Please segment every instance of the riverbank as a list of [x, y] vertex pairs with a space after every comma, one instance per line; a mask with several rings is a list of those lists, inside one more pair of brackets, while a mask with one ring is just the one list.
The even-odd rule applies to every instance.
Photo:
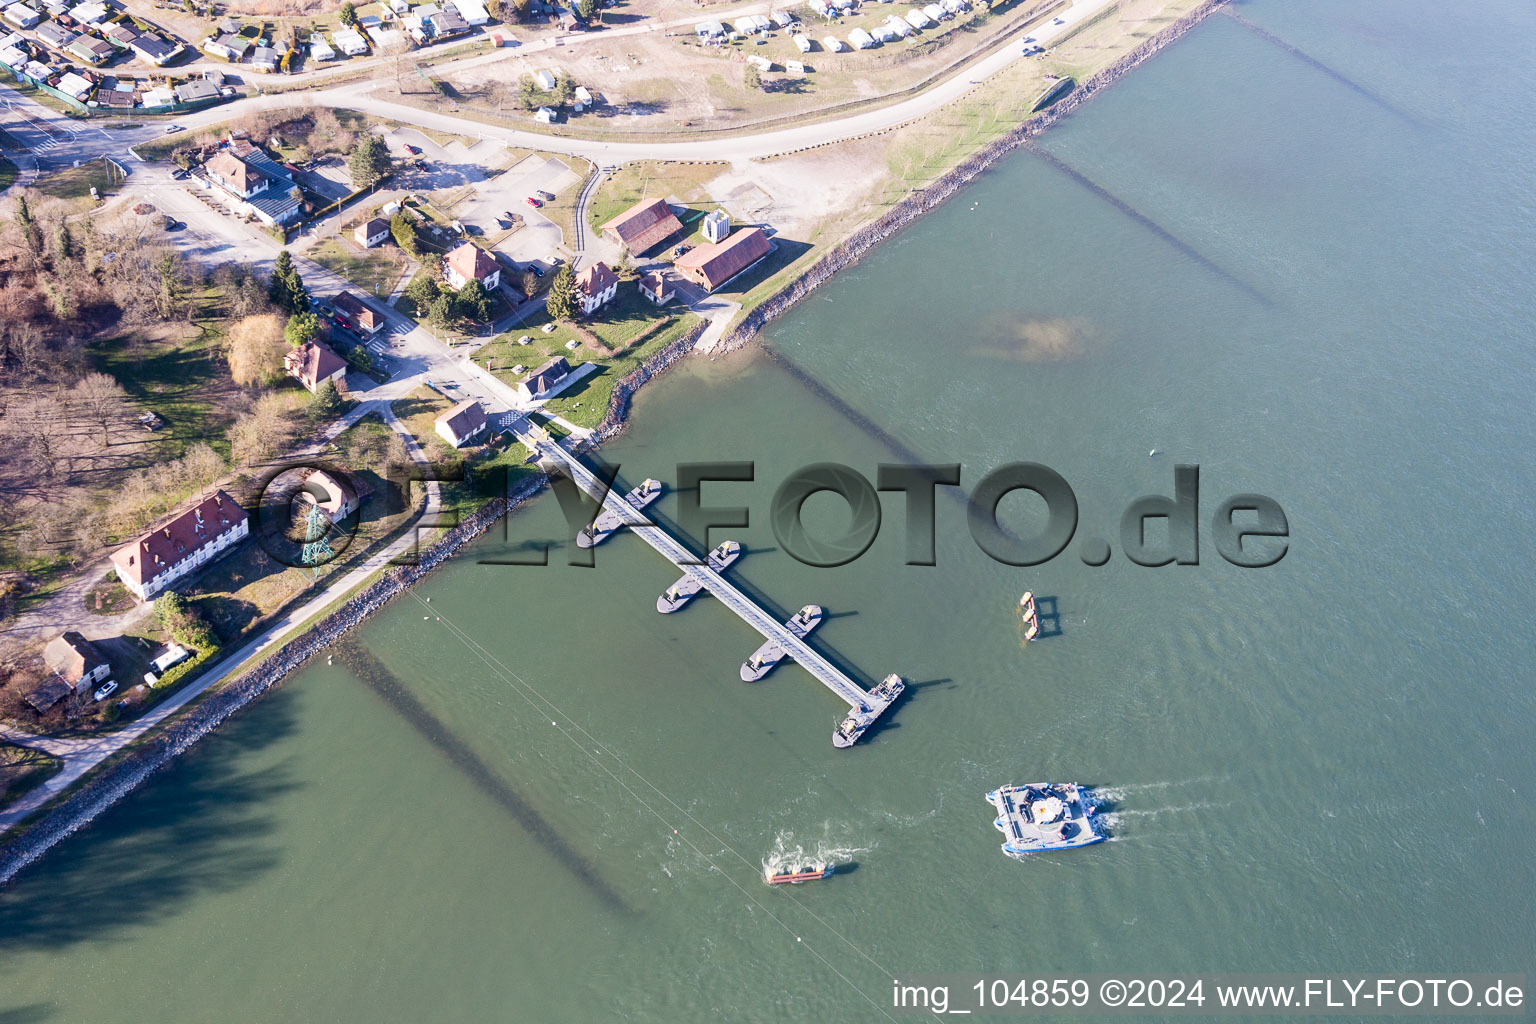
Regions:
[[750, 310], [709, 349], [710, 354], [730, 353], [749, 343], [768, 322], [784, 314], [843, 269], [853, 265], [876, 246], [947, 201], [978, 176], [1020, 148], [1125, 74], [1189, 32], [1229, 0], [1206, 0], [1201, 5], [1082, 82], [1049, 108], [1030, 118], [909, 197], [900, 200], [876, 221], [853, 232], [803, 271]]
[[[28, 826], [0, 846], [0, 887], [64, 838], [79, 830], [228, 718], [348, 632], [544, 487], [543, 477], [530, 480], [514, 495], [498, 498], [453, 529], [423, 554], [418, 564], [386, 570], [382, 577], [232, 684], [206, 695], [166, 728], [105, 765]], [[954, 195], [960, 188], [1130, 70], [1185, 34], [1226, 1], [1209, 0], [1087, 79], [1049, 110], [1030, 118], [923, 189], [895, 205], [873, 223], [854, 232], [748, 312], [707, 351], [713, 354], [730, 352], [750, 342], [764, 326], [883, 241]], [[593, 446], [622, 433], [634, 392], [691, 351], [707, 325], [702, 324], [645, 361], [615, 386], [607, 414], [589, 442]]]

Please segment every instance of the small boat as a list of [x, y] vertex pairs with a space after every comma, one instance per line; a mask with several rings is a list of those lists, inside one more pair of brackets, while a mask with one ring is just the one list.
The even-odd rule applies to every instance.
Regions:
[[799, 884], [809, 881], [820, 880], [831, 877], [835, 870], [833, 865], [823, 862], [816, 862], [809, 864], [791, 866], [783, 869], [765, 868], [764, 880], [768, 885]]
[[[578, 547], [588, 549], [602, 543], [628, 522], [612, 511], [604, 508], [593, 521], [579, 531], [576, 540]], [[648, 478], [622, 498], [633, 509], [641, 512], [662, 494], [662, 484], [654, 479]]]
[[[754, 682], [763, 678], [787, 656], [788, 652], [775, 641], [769, 640], [753, 653], [741, 667], [740, 676], [744, 682]], [[784, 623], [786, 629], [797, 638], [804, 639], [821, 623], [824, 613], [821, 607], [813, 604], [805, 606]]]
[[[685, 574], [658, 597], [656, 605], [658, 611], [667, 614], [680, 610], [695, 596], [704, 589], [704, 583], [693, 576]], [[707, 563], [710, 569], [723, 573], [740, 557], [742, 549], [739, 543], [732, 539], [721, 543], [708, 554]]]

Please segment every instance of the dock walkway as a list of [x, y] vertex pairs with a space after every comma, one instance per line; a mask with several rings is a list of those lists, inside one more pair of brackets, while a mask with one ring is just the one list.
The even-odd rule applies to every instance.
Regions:
[[[653, 525], [616, 491], [609, 491], [603, 498], [603, 507], [670, 561], [688, 578], [696, 582], [766, 639], [782, 647], [799, 665], [856, 711], [871, 708], [879, 702], [854, 681], [708, 565], [692, 564], [696, 558], [683, 544], [660, 527]], [[595, 499], [603, 494], [600, 480], [577, 459], [526, 419], [518, 419], [513, 428], [520, 441], [543, 459], [558, 464], [582, 490]]]

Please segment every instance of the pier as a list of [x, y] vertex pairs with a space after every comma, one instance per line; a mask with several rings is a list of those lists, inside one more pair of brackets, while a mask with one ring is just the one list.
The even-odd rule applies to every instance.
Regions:
[[683, 544], [660, 527], [653, 524], [624, 497], [610, 490], [605, 494], [597, 477], [544, 431], [525, 419], [519, 419], [512, 428], [520, 441], [543, 460], [558, 465], [574, 483], [595, 500], [601, 497], [604, 516], [611, 515], [679, 568], [683, 575], [680, 585], [687, 581], [707, 591], [768, 641], [782, 649], [807, 672], [850, 707], [852, 715], [876, 717], [893, 702], [871, 694], [745, 594], [708, 564], [693, 564], [697, 559]]

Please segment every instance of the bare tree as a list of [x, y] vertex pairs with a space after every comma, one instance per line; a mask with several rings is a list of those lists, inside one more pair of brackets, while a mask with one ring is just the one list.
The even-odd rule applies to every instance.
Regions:
[[274, 313], [246, 317], [230, 329], [228, 339], [228, 359], [234, 381], [241, 386], [249, 388], [268, 383], [276, 379], [283, 369], [283, 353], [285, 349], [282, 319]]
[[288, 446], [293, 437], [292, 415], [284, 398], [276, 394], [267, 394], [258, 399], [252, 410], [237, 421], [230, 434], [231, 445], [237, 462], [248, 466], [268, 460]]
[[71, 390], [70, 397], [82, 414], [101, 430], [101, 445], [104, 449], [110, 445], [110, 427], [124, 417], [127, 407], [127, 394], [112, 376], [102, 373], [91, 373], [79, 380]]
[[66, 447], [68, 428], [65, 405], [57, 399], [47, 395], [38, 395], [24, 398], [9, 407], [3, 423], [5, 435], [25, 451], [34, 468], [43, 475], [50, 478], [55, 477], [62, 464], [67, 472], [69, 463]]

